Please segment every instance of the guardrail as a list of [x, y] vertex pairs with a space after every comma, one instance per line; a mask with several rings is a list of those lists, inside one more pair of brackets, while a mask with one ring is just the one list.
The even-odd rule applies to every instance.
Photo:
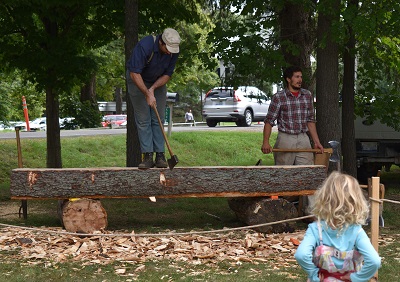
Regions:
[[[173, 121], [172, 126], [191, 126], [206, 125], [206, 122], [197, 122], [193, 121], [195, 122], [174, 122]], [[164, 123], [164, 126], [168, 126], [168, 123]]]

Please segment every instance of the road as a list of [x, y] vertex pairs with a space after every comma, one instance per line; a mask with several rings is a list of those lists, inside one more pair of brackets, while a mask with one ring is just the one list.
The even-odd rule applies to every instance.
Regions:
[[[238, 127], [234, 125], [219, 125], [215, 127], [210, 127], [201, 125], [195, 126], [176, 126], [172, 127], [172, 132], [197, 131], [242, 131], [263, 132], [263, 123], [259, 124], [254, 124], [249, 127]], [[126, 134], [126, 128], [117, 129], [101, 128], [97, 128], [95, 129], [90, 129], [68, 130], [61, 130], [60, 133], [61, 138], [66, 137], [91, 136], [104, 135], [109, 135]], [[21, 139], [25, 138], [29, 139], [40, 138], [46, 138], [46, 131], [39, 131], [33, 132], [20, 131], [20, 137]], [[13, 139], [17, 137], [15, 132], [0, 132], [0, 139]], [[167, 132], [168, 128], [166, 125], [165, 129]], [[273, 128], [276, 130], [276, 127]]]

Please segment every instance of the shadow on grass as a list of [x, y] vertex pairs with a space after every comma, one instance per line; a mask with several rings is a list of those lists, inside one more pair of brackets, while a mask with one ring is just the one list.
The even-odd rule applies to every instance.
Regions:
[[201, 230], [220, 229], [224, 227], [235, 227], [243, 225], [238, 222], [235, 215], [228, 205], [226, 198], [181, 198], [179, 199], [159, 199], [155, 202], [152, 202], [148, 199], [114, 199], [102, 200], [103, 205], [108, 214], [108, 229], [115, 230], [126, 229], [130, 230], [134, 229], [136, 233], [140, 230], [149, 232], [153, 232], [163, 230]]

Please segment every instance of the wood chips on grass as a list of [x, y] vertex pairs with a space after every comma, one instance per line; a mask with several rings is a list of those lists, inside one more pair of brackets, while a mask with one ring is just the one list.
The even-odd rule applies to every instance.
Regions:
[[[290, 276], [293, 276], [284, 269], [299, 267], [294, 258], [294, 254], [304, 235], [303, 230], [292, 233], [274, 234], [264, 234], [255, 232], [251, 230], [232, 231], [208, 234], [208, 236], [191, 234], [186, 235], [150, 236], [132, 236], [134, 233], [106, 232], [114, 236], [109, 236], [100, 233], [96, 236], [79, 237], [78, 235], [62, 234], [62, 228], [52, 228], [46, 229], [61, 232], [56, 234], [29, 230], [15, 227], [0, 228], [0, 252], [10, 260], [26, 262], [30, 265], [43, 264], [50, 264], [68, 262], [79, 262], [83, 267], [89, 265], [105, 265], [118, 262], [133, 265], [135, 273], [143, 271], [145, 267], [144, 263], [148, 261], [167, 260], [189, 264], [198, 265], [202, 264], [215, 265], [222, 261], [237, 265], [246, 262], [256, 264], [266, 264], [269, 269], [278, 270]], [[379, 245], [383, 246], [393, 243], [397, 238], [386, 236], [380, 238]], [[126, 267], [115, 267], [115, 274], [122, 276], [131, 276], [137, 274], [127, 273]]]
[[[304, 236], [304, 231], [284, 234], [263, 234], [248, 230], [214, 234], [208, 236], [198, 235], [185, 235], [160, 237], [110, 236], [94, 236], [82, 237], [65, 234], [54, 234], [8, 227], [1, 229], [0, 242], [0, 251], [12, 253], [16, 260], [28, 259], [31, 264], [40, 263], [44, 261], [62, 262], [71, 261], [80, 261], [85, 264], [107, 264], [119, 261], [141, 263], [151, 260], [164, 259], [196, 264], [202, 261], [210, 261], [217, 262], [221, 261], [252, 262], [268, 262], [277, 268], [288, 267], [296, 263], [293, 256], [297, 246]], [[53, 231], [62, 231], [62, 228], [49, 228]]]

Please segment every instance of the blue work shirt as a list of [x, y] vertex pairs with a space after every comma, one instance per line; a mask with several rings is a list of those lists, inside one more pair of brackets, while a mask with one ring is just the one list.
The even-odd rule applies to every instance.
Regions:
[[[169, 54], [164, 54], [160, 52], [158, 43], [160, 35], [156, 35], [156, 39], [154, 42], [154, 37], [151, 35], [145, 37], [141, 40], [138, 43], [133, 50], [130, 58], [127, 65], [129, 72], [137, 73], [141, 73], [142, 79], [146, 82], [153, 83], [160, 77], [164, 75], [172, 76], [179, 53]], [[151, 55], [153, 51], [153, 56], [149, 62]]]

